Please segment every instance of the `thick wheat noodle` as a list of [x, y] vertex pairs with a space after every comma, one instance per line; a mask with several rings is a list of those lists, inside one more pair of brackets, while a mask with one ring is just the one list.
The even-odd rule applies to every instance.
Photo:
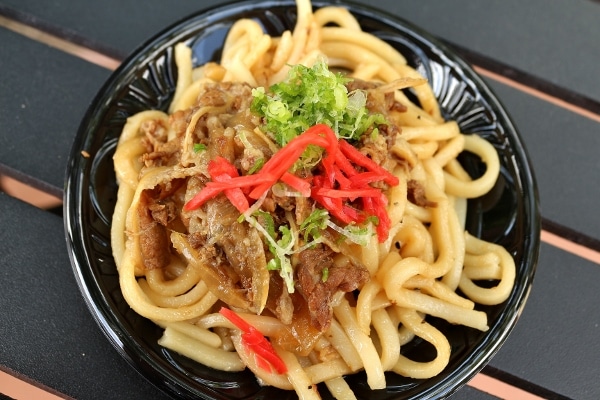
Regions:
[[414, 378], [422, 379], [439, 374], [448, 363], [450, 356], [450, 345], [446, 337], [438, 330], [431, 325], [425, 322], [419, 314], [414, 310], [397, 307], [396, 310], [402, 324], [417, 335], [432, 344], [436, 350], [436, 358], [428, 362], [416, 362], [403, 355], [399, 354], [399, 359], [393, 369], [396, 373]]
[[125, 299], [137, 313], [151, 319], [156, 319], [166, 321], [185, 321], [204, 314], [208, 312], [218, 299], [215, 295], [209, 292], [198, 302], [184, 307], [172, 308], [159, 307], [152, 302], [144, 292], [137, 281], [135, 274], [135, 265], [131, 262], [133, 257], [128, 257], [126, 250], [122, 260], [123, 262], [119, 271], [121, 288]]
[[431, 127], [418, 126], [412, 127], [404, 127], [402, 130], [401, 135], [404, 140], [441, 141], [448, 140], [460, 135], [460, 131], [458, 125], [455, 121], [450, 121]]
[[[475, 284], [474, 280], [463, 274], [460, 278], [459, 288], [477, 303], [488, 305], [497, 304], [506, 300], [510, 295], [516, 275], [516, 270], [513, 259], [506, 249], [496, 244], [491, 243], [478, 239], [471, 235], [467, 234], [466, 249], [469, 254], [480, 255], [487, 255], [498, 262], [491, 271], [501, 270], [498, 278], [496, 273], [488, 275], [484, 280], [491, 280], [499, 278], [499, 282], [496, 286], [489, 288], [482, 287]], [[471, 263], [474, 259], [469, 260], [469, 268], [477, 268], [477, 266]], [[483, 278], [481, 275], [476, 278]]]
[[301, 365], [297, 357], [292, 353], [276, 346], [274, 346], [278, 354], [285, 363], [288, 369], [287, 375], [288, 379], [297, 393], [302, 393], [302, 399], [311, 400], [316, 400], [320, 399], [316, 386], [309, 377], [306, 371]]
[[328, 334], [331, 344], [338, 352], [341, 358], [346, 362], [350, 369], [354, 371], [359, 370], [362, 366], [362, 362], [359, 353], [352, 344], [350, 339], [341, 324], [337, 319], [334, 319], [331, 324]]
[[[398, 334], [397, 324], [394, 324], [388, 313], [388, 311], [384, 309], [379, 309], [372, 312], [372, 325], [378, 336], [381, 347], [381, 362], [383, 370], [391, 370], [397, 363], [399, 359], [401, 345], [399, 340], [395, 340], [395, 338]], [[386, 340], [389, 338], [393, 338], [390, 340]]]
[[117, 200], [113, 214], [111, 229], [111, 247], [118, 272], [123, 262], [122, 259], [125, 252], [127, 238], [126, 231], [126, 217], [134, 196], [135, 190], [127, 185], [125, 184], [119, 186], [117, 193]]
[[349, 75], [355, 79], [359, 79], [365, 81], [374, 81], [380, 69], [379, 65], [372, 63], [362, 63], [357, 65], [355, 70]]
[[[491, 190], [500, 172], [499, 156], [493, 146], [478, 135], [464, 135], [455, 121], [443, 121], [433, 89], [392, 45], [362, 30], [356, 19], [344, 8], [326, 6], [313, 13], [310, 0], [297, 0], [297, 25], [277, 38], [266, 35], [257, 21], [246, 19], [234, 23], [226, 39], [219, 68], [193, 68], [191, 51], [183, 42], [173, 48], [178, 71], [178, 80], [169, 112], [190, 110], [186, 129], [181, 141], [181, 163], [174, 167], [146, 167], [139, 159], [145, 151], [144, 131], [147, 121], [167, 129], [169, 140], [175, 139], [176, 132], [170, 128], [170, 115], [160, 111], [144, 111], [130, 117], [124, 127], [113, 159], [119, 188], [111, 230], [111, 243], [124, 298], [135, 312], [154, 321], [165, 330], [159, 344], [213, 368], [232, 371], [250, 368], [261, 383], [297, 392], [300, 399], [320, 398], [315, 385], [323, 381], [335, 398], [355, 398], [344, 376], [364, 369], [371, 389], [386, 388], [385, 370], [413, 378], [426, 379], [439, 374], [449, 362], [451, 348], [447, 337], [425, 319], [428, 315], [483, 331], [489, 328], [486, 314], [476, 310], [475, 304], [497, 305], [510, 297], [516, 273], [513, 259], [503, 247], [473, 237], [464, 231], [467, 198], [479, 197]], [[344, 297], [335, 299], [331, 327], [319, 339], [310, 354], [296, 354], [275, 344], [275, 348], [287, 367], [287, 374], [280, 375], [265, 371], [242, 343], [239, 329], [217, 312], [218, 296], [209, 289], [209, 281], [219, 277], [210, 274], [183, 234], [172, 231], [173, 263], [165, 270], [145, 270], [140, 252], [138, 207], [142, 192], [175, 179], [186, 180], [199, 175], [206, 175], [207, 155], [194, 151], [196, 125], [206, 116], [224, 112], [228, 107], [197, 107], [196, 102], [208, 83], [216, 80], [247, 83], [253, 86], [271, 84], [284, 79], [292, 64], [303, 63], [310, 66], [319, 59], [328, 60], [330, 67], [346, 68], [350, 76], [377, 82], [381, 91], [393, 91], [395, 100], [407, 107], [405, 112], [392, 111], [390, 117], [401, 129], [390, 152], [392, 171], [401, 183], [387, 190], [387, 211], [392, 225], [388, 239], [380, 244], [375, 236], [366, 246], [344, 243], [332, 245], [367, 268], [371, 278], [358, 292], [355, 304]], [[243, 301], [228, 306], [239, 309], [240, 315], [267, 337], [277, 336], [285, 325], [275, 317], [242, 312], [251, 303]], [[426, 362], [411, 360], [399, 351], [416, 336], [435, 347], [435, 358]], [[456, 159], [464, 150], [479, 157], [486, 168], [482, 176], [471, 178]], [[409, 202], [409, 181], [416, 182], [424, 191], [429, 204]], [[279, 148], [258, 128], [252, 133], [274, 153]], [[404, 90], [410, 90], [416, 100], [410, 101]], [[188, 189], [186, 202], [196, 193]], [[192, 218], [204, 218], [200, 211]]]
[[446, 142], [438, 151], [433, 157], [438, 165], [444, 167], [453, 160], [462, 152], [464, 148], [464, 144], [465, 140], [464, 135], [457, 135], [451, 139]]
[[357, 321], [359, 327], [365, 334], [369, 334], [373, 315], [374, 310], [373, 304], [377, 295], [382, 291], [382, 287], [378, 280], [371, 280], [363, 286], [357, 299], [356, 309]]
[[174, 328], [165, 323], [165, 330], [158, 342], [161, 346], [171, 349], [209, 367], [226, 371], [242, 371], [246, 366], [235, 353], [223, 350], [217, 347], [209, 345], [188, 335]]
[[466, 135], [464, 149], [477, 155], [486, 165], [486, 171], [480, 178], [470, 181], [463, 181], [449, 174], [445, 174], [446, 188], [447, 193], [451, 195], [467, 198], [474, 198], [479, 197], [490, 191], [494, 185], [498, 176], [500, 165], [498, 154], [490, 143], [477, 135]]
[[165, 296], [176, 296], [185, 294], [191, 289], [197, 286], [201, 281], [201, 271], [192, 264], [179, 275], [173, 279], [165, 279], [165, 273], [164, 269], [159, 268], [147, 271], [145, 275], [149, 286], [153, 290]]
[[223, 343], [219, 335], [207, 329], [201, 327], [197, 325], [186, 322], [167, 322], [159, 321], [155, 320], [154, 322], [158, 325], [164, 328], [168, 326], [172, 329], [184, 334], [194, 339], [204, 343], [212, 347], [216, 348], [221, 347]]
[[312, 382], [327, 382], [351, 373], [353, 372], [347, 364], [341, 358], [337, 358], [330, 361], [317, 362], [305, 368], [308, 376], [311, 377]]
[[330, 392], [334, 397], [334, 398], [339, 399], [356, 400], [356, 396], [345, 380], [342, 375], [325, 381], [326, 386]]
[[341, 324], [362, 361], [363, 367], [366, 370], [368, 386], [373, 389], [385, 389], [385, 378], [383, 368], [381, 364], [381, 360], [370, 337], [362, 331], [359, 326], [354, 312], [348, 303], [346, 299], [342, 299], [341, 304], [334, 308], [334, 314], [336, 318]]
[[463, 308], [473, 310], [475, 305], [474, 302], [457, 294], [454, 289], [442, 282], [435, 279], [427, 278], [420, 275], [413, 276], [405, 282], [404, 287], [408, 289], [417, 289], [421, 292], [444, 301], [449, 304], [453, 304]]
[[486, 253], [481, 255], [469, 254], [465, 256], [465, 263], [463, 272], [466, 277], [472, 280], [496, 280], [502, 278], [502, 269], [500, 266], [500, 257], [495, 253]]
[[[406, 64], [406, 59], [389, 44], [374, 36], [365, 32], [349, 28], [333, 27], [324, 27], [322, 30], [322, 38], [324, 43], [331, 42], [336, 43], [343, 48], [344, 44], [339, 43], [342, 42], [355, 44], [364, 49], [375, 47], [379, 50], [378, 53], [387, 63], [394, 66], [397, 64]], [[420, 76], [417, 72], [416, 75]]]
[[291, 52], [293, 44], [292, 39], [292, 35], [290, 31], [285, 31], [282, 35], [280, 39], [277, 43], [277, 46], [273, 56], [273, 59], [271, 63], [271, 67], [274, 71], [278, 71], [283, 68], [287, 61]]
[[458, 213], [454, 212], [449, 214], [448, 221], [449, 227], [451, 231], [453, 246], [456, 250], [453, 264], [447, 273], [442, 277], [441, 282], [444, 285], [451, 291], [455, 291], [459, 284], [463, 271], [466, 249], [465, 236], [463, 224], [461, 224]]
[[170, 296], [151, 288], [145, 279], [139, 279], [138, 281], [141, 288], [149, 299], [158, 306], [168, 308], [177, 308], [190, 305], [196, 303], [202, 299], [207, 292], [208, 289], [205, 283], [201, 281], [197, 284], [188, 292], [178, 295]]
[[185, 89], [192, 84], [192, 64], [187, 60], [191, 60], [192, 56], [191, 49], [181, 42], [175, 46], [175, 59], [178, 66], [178, 76], [175, 93], [169, 109], [170, 113], [174, 112], [180, 96], [181, 96]]
[[351, 13], [347, 9], [338, 7], [324, 7], [317, 10], [313, 13], [313, 17], [320, 27], [329, 24], [334, 24], [340, 27], [348, 29], [354, 32], [358, 32], [362, 31], [360, 25]]

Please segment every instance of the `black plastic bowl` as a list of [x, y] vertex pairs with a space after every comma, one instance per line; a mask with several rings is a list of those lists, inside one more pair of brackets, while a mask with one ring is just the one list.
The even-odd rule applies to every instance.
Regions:
[[[73, 145], [66, 176], [64, 211], [67, 242], [75, 275], [83, 295], [94, 317], [117, 351], [150, 381], [174, 397], [188, 399], [294, 399], [296, 394], [269, 387], [260, 387], [250, 372], [230, 373], [213, 370], [157, 345], [162, 330], [132, 311], [122, 297], [110, 244], [110, 228], [117, 190], [112, 160], [117, 141], [127, 117], [146, 109], [166, 109], [173, 95], [177, 77], [173, 56], [173, 45], [183, 41], [192, 46], [196, 65], [219, 59], [221, 46], [232, 23], [241, 18], [252, 18], [260, 22], [271, 36], [295, 25], [295, 4], [291, 1], [247, 1], [226, 5], [197, 13], [164, 30], [135, 51], [112, 75], [100, 91], [82, 121]], [[535, 180], [522, 141], [499, 101], [473, 69], [449, 48], [425, 32], [401, 19], [364, 6], [345, 4], [365, 30], [383, 39], [402, 52], [410, 63], [428, 78], [447, 118], [456, 120], [464, 133], [475, 133], [489, 140], [499, 152], [501, 163], [501, 177], [489, 195], [468, 203], [467, 229], [474, 235], [502, 245], [514, 256], [517, 268], [516, 284], [508, 300], [501, 305], [479, 308], [487, 313], [490, 328], [486, 333], [434, 319], [429, 320], [449, 337], [453, 352], [449, 364], [438, 376], [424, 380], [409, 379], [393, 374], [387, 376], [387, 390], [370, 391], [363, 372], [346, 378], [360, 399], [388, 399], [441, 398], [449, 396], [480, 371], [505, 341], [522, 311], [532, 283], [539, 251], [540, 220]], [[430, 351], [428, 344], [417, 339], [402, 348], [402, 353], [417, 359]], [[482, 167], [478, 161], [465, 154], [463, 163], [469, 172], [478, 175]], [[325, 398], [332, 398], [324, 387], [321, 392]], [[315, 1], [314, 9], [328, 4]], [[89, 153], [92, 157], [84, 158], [81, 151]]]

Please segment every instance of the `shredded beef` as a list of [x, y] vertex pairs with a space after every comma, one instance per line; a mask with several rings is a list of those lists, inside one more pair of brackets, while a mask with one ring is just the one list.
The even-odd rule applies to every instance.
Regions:
[[[297, 269], [298, 282], [297, 286], [299, 291], [306, 300], [308, 306], [312, 324], [322, 331], [326, 331], [330, 326], [333, 313], [332, 302], [334, 295], [339, 292], [350, 292], [359, 288], [369, 279], [369, 273], [365, 267], [349, 260], [342, 264], [334, 262], [333, 253], [329, 248], [318, 248], [301, 251]], [[326, 279], [323, 278], [325, 269], [327, 269]]]
[[407, 197], [409, 201], [416, 205], [423, 207], [433, 207], [438, 206], [436, 202], [428, 200], [426, 197], [425, 189], [420, 182], [411, 179], [407, 183]]
[[[235, 207], [223, 196], [218, 196], [217, 198], [209, 200], [206, 205], [206, 222], [208, 226], [208, 238], [224, 256], [225, 268], [231, 269], [230, 274], [236, 274], [242, 288], [247, 290], [248, 300], [254, 301], [256, 296], [262, 295], [258, 292], [262, 284], [268, 284], [268, 274], [266, 270], [266, 260], [263, 242], [257, 230], [245, 223], [238, 223], [239, 213]], [[264, 271], [265, 282], [262, 282], [261, 271]]]
[[272, 271], [270, 274], [269, 289], [269, 293], [266, 307], [284, 324], [288, 325], [292, 323], [294, 314], [294, 305], [291, 297], [286, 288], [282, 278], [277, 271]]
[[174, 179], [163, 184], [160, 184], [153, 188], [143, 190], [140, 196], [140, 201], [137, 209], [139, 225], [139, 241], [144, 265], [147, 269], [164, 268], [170, 263], [170, 242], [167, 229], [168, 225], [178, 217], [178, 210], [181, 206], [176, 203], [178, 197], [174, 195], [178, 190], [182, 188], [185, 181], [181, 179]]
[[150, 196], [151, 191], [145, 189], [141, 194], [138, 210], [139, 228], [139, 240], [142, 258], [145, 268], [149, 269], [164, 268], [170, 263], [170, 244], [167, 232], [166, 227], [154, 219], [152, 209], [157, 207]]
[[405, 112], [407, 107], [396, 101], [393, 91], [385, 92], [381, 90], [375, 90], [382, 85], [376, 82], [366, 81], [358, 79], [354, 79], [345, 84], [349, 92], [356, 90], [364, 90], [367, 94], [367, 101], [366, 106], [371, 112], [378, 113], [385, 115], [390, 111], [396, 111]]

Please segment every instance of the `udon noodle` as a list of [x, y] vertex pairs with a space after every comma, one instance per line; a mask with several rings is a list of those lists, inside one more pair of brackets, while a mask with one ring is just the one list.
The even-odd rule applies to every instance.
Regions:
[[[486, 314], [475, 309], [475, 304], [492, 305], [507, 300], [515, 278], [515, 263], [506, 249], [465, 232], [466, 201], [488, 193], [499, 175], [499, 158], [493, 146], [479, 136], [462, 134], [455, 121], [445, 121], [431, 87], [395, 48], [361, 29], [356, 19], [343, 7], [326, 7], [313, 11], [309, 0], [297, 0], [297, 25], [277, 38], [265, 34], [258, 22], [242, 18], [231, 27], [219, 62], [193, 67], [191, 51], [183, 42], [174, 48], [178, 74], [176, 90], [168, 112], [148, 109], [127, 119], [113, 160], [119, 186], [111, 233], [113, 251], [124, 297], [133, 310], [165, 329], [158, 343], [207, 366], [226, 371], [252, 370], [261, 384], [296, 391], [301, 399], [319, 398], [317, 384], [322, 382], [337, 399], [355, 398], [344, 377], [364, 369], [371, 390], [386, 388], [385, 370], [422, 380], [439, 374], [449, 362], [451, 349], [448, 338], [428, 321], [429, 316], [482, 331], [489, 329]], [[311, 68], [322, 63], [341, 74], [349, 96], [361, 92], [369, 112], [386, 118], [373, 123], [359, 138], [329, 140], [337, 127], [325, 128], [319, 120], [313, 142], [302, 151], [317, 150], [312, 165], [300, 157], [274, 177], [273, 160], [289, 144], [278, 142], [264, 124], [266, 117], [250, 110], [252, 100], [289, 78], [298, 64]], [[436, 355], [426, 360], [412, 360], [401, 354], [401, 347], [417, 337], [432, 344]], [[471, 178], [456, 159], [465, 150], [479, 157], [486, 167], [483, 175]], [[267, 338], [270, 346], [259, 349], [248, 343], [257, 332]], [[358, 194], [347, 194], [358, 177], [378, 177], [363, 183]], [[214, 193], [192, 207], [197, 195], [214, 189]], [[220, 311], [223, 307], [234, 311], [241, 322]], [[325, 186], [333, 171], [338, 171], [333, 185]], [[345, 221], [345, 212], [354, 213], [355, 220]], [[343, 142], [359, 152], [357, 157]], [[494, 282], [483, 287], [478, 281]]]

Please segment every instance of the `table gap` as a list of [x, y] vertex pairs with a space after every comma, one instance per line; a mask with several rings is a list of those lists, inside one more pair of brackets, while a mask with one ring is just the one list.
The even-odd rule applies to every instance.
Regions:
[[62, 199], [34, 187], [26, 184], [7, 175], [0, 174], [0, 192], [3, 192], [10, 196], [30, 204], [40, 209], [52, 212], [61, 216], [62, 218]]
[[488, 78], [515, 89], [567, 110], [595, 121], [600, 122], [600, 101], [588, 97], [535, 76], [529, 73], [517, 69], [509, 65], [454, 44], [447, 43], [452, 47], [467, 61], [473, 66], [477, 73]]
[[494, 379], [513, 388], [516, 388], [526, 393], [520, 395], [516, 395], [519, 392], [515, 392], [516, 396], [510, 396], [508, 392], [504, 393], [501, 393], [501, 398], [506, 398], [533, 399], [533, 397], [525, 397], [524, 394], [533, 396], [534, 395], [539, 399], [569, 400], [570, 398], [518, 377], [507, 372], [493, 367], [487, 364], [479, 374]]
[[67, 34], [57, 34], [48, 30], [43, 30], [38, 27], [2, 15], [2, 9], [0, 6], [0, 26], [17, 33], [30, 39], [44, 44], [92, 63], [110, 70], [116, 69], [121, 64], [121, 59], [107, 54], [107, 52], [96, 50], [88, 43], [79, 43], [83, 40], [76, 40], [76, 35], [71, 33]]

